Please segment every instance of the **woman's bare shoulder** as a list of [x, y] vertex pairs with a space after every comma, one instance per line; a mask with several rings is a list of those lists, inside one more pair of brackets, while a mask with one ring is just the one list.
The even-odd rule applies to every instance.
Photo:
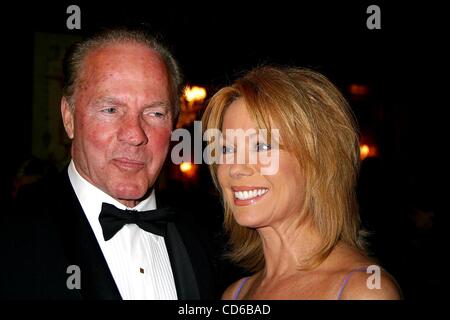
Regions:
[[364, 253], [358, 250], [342, 244], [336, 252], [334, 263], [336, 270], [340, 270], [336, 274], [339, 279], [339, 289], [342, 290], [341, 299], [356, 300], [394, 300], [402, 298], [401, 291], [395, 280], [387, 271], [382, 268], [376, 260], [368, 256]]
[[221, 299], [224, 300], [233, 300], [235, 292], [237, 291], [241, 283], [245, 278], [242, 278], [238, 280], [229, 285], [222, 295]]
[[398, 300], [402, 299], [401, 291], [395, 279], [386, 271], [377, 265], [370, 265], [365, 270], [365, 272], [355, 272], [349, 275], [349, 279], [342, 293], [341, 299], [346, 300]]

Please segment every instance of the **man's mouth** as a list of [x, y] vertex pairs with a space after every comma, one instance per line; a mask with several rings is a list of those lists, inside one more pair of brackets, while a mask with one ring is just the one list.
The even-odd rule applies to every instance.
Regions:
[[145, 166], [145, 162], [131, 159], [127, 158], [115, 158], [114, 160], [113, 158], [113, 163], [120, 168], [125, 169], [134, 170], [143, 168]]

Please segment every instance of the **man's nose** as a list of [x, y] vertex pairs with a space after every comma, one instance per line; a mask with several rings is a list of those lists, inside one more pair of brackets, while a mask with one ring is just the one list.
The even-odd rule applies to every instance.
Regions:
[[127, 143], [131, 145], [136, 146], [144, 145], [148, 142], [148, 138], [143, 126], [144, 126], [142, 119], [138, 116], [129, 117], [125, 118], [121, 125], [118, 134], [119, 141]]

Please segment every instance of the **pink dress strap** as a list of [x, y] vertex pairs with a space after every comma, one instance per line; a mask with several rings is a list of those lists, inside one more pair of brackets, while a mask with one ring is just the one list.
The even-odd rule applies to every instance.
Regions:
[[238, 288], [235, 292], [233, 296], [233, 300], [237, 300], [237, 299], [242, 288], [250, 277], [248, 276], [249, 277], [244, 277], [241, 281], [241, 282]]
[[354, 272], [367, 272], [367, 267], [363, 267], [355, 269], [354, 269], [349, 272], [345, 277], [342, 283], [338, 293], [337, 300], [341, 300], [342, 295], [346, 285], [347, 285], [349, 280], [351, 276]]

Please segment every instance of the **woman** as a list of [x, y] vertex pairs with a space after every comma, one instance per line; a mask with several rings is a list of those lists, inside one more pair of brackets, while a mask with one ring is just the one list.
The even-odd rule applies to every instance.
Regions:
[[[261, 67], [246, 74], [231, 86], [223, 88], [212, 97], [202, 119], [205, 129], [218, 129], [222, 132], [220, 161], [211, 164], [210, 169], [214, 182], [222, 194], [225, 210], [224, 225], [230, 237], [230, 259], [252, 272], [251, 276], [239, 280], [229, 286], [223, 294], [223, 299], [400, 299], [400, 293], [394, 279], [365, 254], [359, 223], [355, 191], [359, 161], [359, 145], [356, 125], [348, 104], [335, 86], [321, 74], [306, 69]], [[265, 157], [277, 163], [275, 172], [264, 173], [266, 162], [260, 161]], [[238, 142], [239, 131], [259, 133], [245, 136], [245, 149]], [[237, 161], [244, 151], [245, 161]], [[208, 135], [210, 144], [216, 140]], [[263, 131], [271, 133], [264, 138]]]

